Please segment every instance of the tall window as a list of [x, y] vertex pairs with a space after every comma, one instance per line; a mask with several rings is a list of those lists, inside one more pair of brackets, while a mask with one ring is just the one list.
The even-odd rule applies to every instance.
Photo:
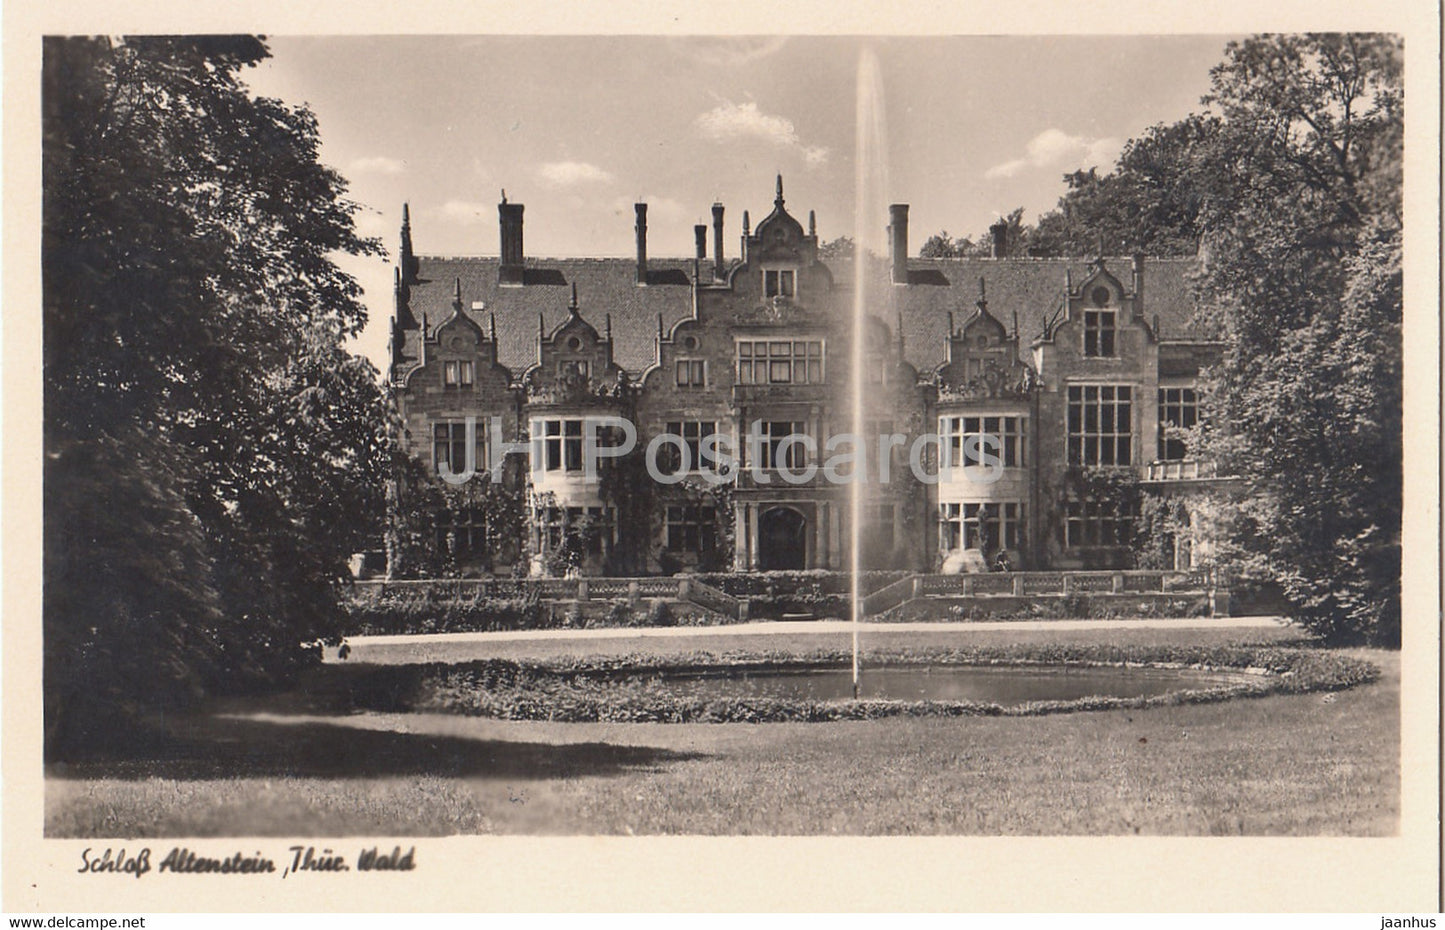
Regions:
[[[444, 465], [453, 474], [460, 474], [466, 469], [466, 425], [464, 421], [442, 421], [433, 423], [433, 466], [439, 473]], [[474, 424], [475, 442], [475, 452], [474, 467], [476, 471], [484, 471], [488, 468], [487, 443], [490, 425], [482, 420]]]
[[457, 510], [444, 510], [437, 514], [436, 528], [437, 548], [454, 556], [485, 552], [488, 544], [484, 512], [481, 508], [464, 507]]
[[1084, 311], [1084, 355], [1091, 357], [1114, 357], [1116, 353], [1116, 311], [1112, 309], [1089, 309]]
[[940, 504], [940, 548], [944, 551], [971, 549], [991, 551], [1020, 548], [1023, 538], [1023, 504], [1015, 502], [989, 503], [946, 503]]
[[[982, 464], [981, 457], [985, 451], [1000, 460], [1004, 467], [1023, 467], [1025, 463], [1024, 428], [1026, 419], [1015, 416], [995, 416], [991, 417], [944, 417], [940, 419], [940, 434], [948, 453], [948, 464], [953, 467], [964, 467]], [[993, 437], [997, 444], [984, 445], [983, 436]], [[970, 444], [967, 437], [975, 437], [975, 442]]]
[[1185, 440], [1176, 438], [1166, 438], [1166, 432], [1170, 427], [1187, 429], [1197, 425], [1198, 417], [1197, 396], [1194, 388], [1160, 388], [1158, 392], [1159, 425], [1158, 446], [1158, 456], [1160, 460], [1175, 461], [1184, 459], [1188, 455]]
[[588, 360], [564, 360], [559, 362], [558, 367], [558, 371], [559, 377], [578, 376], [576, 377], [585, 378], [589, 377], [590, 366]]
[[805, 434], [807, 425], [803, 422], [781, 421], [766, 421], [759, 424], [761, 439], [759, 451], [761, 456], [760, 466], [765, 469], [785, 467], [790, 470], [803, 469], [807, 464], [807, 451], [800, 442], [792, 442], [783, 449], [782, 442], [787, 436]]
[[796, 293], [796, 272], [791, 269], [768, 269], [763, 272], [764, 278], [764, 295], [769, 298], [777, 296], [788, 297], [794, 297]]
[[744, 340], [737, 343], [738, 381], [743, 384], [796, 384], [821, 383], [823, 379], [823, 342], [819, 340]]
[[1069, 501], [1066, 508], [1065, 543], [1067, 547], [1109, 547], [1126, 546], [1131, 543], [1133, 530], [1133, 513], [1110, 502], [1094, 501]]
[[[674, 421], [666, 423], [666, 432], [670, 435], [680, 437], [688, 452], [687, 461], [691, 471], [703, 471], [704, 464], [701, 453], [704, 439], [716, 433], [716, 423], [712, 421]], [[675, 444], [668, 442], [659, 447], [658, 464], [663, 474], [676, 474], [682, 469], [682, 453]]]
[[533, 516], [541, 544], [546, 551], [554, 550], [561, 546], [565, 535], [569, 532], [579, 535], [585, 552], [594, 555], [600, 555], [611, 546], [614, 524], [614, 511], [612, 507], [549, 507], [537, 509]]
[[706, 364], [704, 359], [679, 359], [676, 363], [676, 384], [680, 387], [706, 387]]
[[450, 360], [444, 362], [443, 368], [444, 380], [444, 385], [449, 388], [468, 388], [474, 385], [474, 371], [473, 362], [469, 360]]
[[668, 506], [665, 515], [665, 546], [669, 551], [682, 552], [702, 552], [716, 548], [716, 517], [715, 508], [707, 506]]
[[544, 441], [545, 471], [553, 471], [581, 472], [583, 468], [583, 421], [578, 419], [548, 420], [544, 422]]
[[1102, 385], [1077, 385], [1068, 387], [1068, 409], [1067, 420], [1069, 464], [1087, 466], [1124, 466], [1132, 463], [1132, 388], [1128, 386]]

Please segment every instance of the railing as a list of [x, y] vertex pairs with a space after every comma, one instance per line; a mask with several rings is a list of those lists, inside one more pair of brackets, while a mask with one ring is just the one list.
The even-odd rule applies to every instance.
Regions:
[[683, 578], [678, 581], [677, 594], [679, 598], [732, 618], [742, 619], [742, 601], [694, 578]]
[[[1213, 579], [1207, 570], [1175, 571], [1126, 570], [1122, 571], [1088, 571], [939, 574], [921, 575], [906, 580], [915, 592], [914, 596], [955, 597], [986, 596], [1052, 596], [1076, 593], [1126, 594], [1133, 593], [1205, 593], [1213, 587]], [[899, 582], [880, 590], [875, 596], [898, 589], [903, 583]], [[872, 597], [864, 601], [866, 612], [874, 613]], [[880, 597], [877, 604], [887, 600]]]
[[[1053, 596], [1073, 594], [1132, 594], [1209, 593], [1216, 589], [1216, 580], [1208, 569], [1176, 571], [1138, 570], [1108, 571], [1016, 572], [906, 575], [863, 596], [862, 614], [875, 615], [918, 597], [948, 597]], [[534, 596], [544, 600], [565, 600], [658, 598], [686, 600], [730, 617], [743, 617], [745, 600], [691, 576], [624, 578], [579, 578], [371, 580], [354, 582], [356, 592], [425, 592], [433, 597], [516, 599]]]
[[1192, 460], [1156, 461], [1143, 466], [1143, 480], [1151, 482], [1185, 480], [1209, 479], [1217, 476], [1216, 463], [1209, 461]]
[[919, 576], [910, 576], [891, 583], [865, 596], [862, 601], [862, 614], [867, 615], [881, 613], [920, 595]]

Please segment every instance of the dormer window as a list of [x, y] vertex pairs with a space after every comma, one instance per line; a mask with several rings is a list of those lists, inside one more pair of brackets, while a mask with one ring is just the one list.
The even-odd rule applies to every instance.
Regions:
[[796, 272], [792, 269], [767, 269], [763, 271], [764, 279], [764, 295], [769, 298], [776, 297], [782, 297], [791, 298], [796, 296]]
[[702, 359], [679, 359], [676, 363], [676, 383], [678, 387], [693, 387], [700, 388], [706, 386], [706, 361]]
[[1089, 357], [1116, 357], [1116, 311], [1112, 309], [1089, 309], [1084, 312], [1084, 356]]
[[1116, 310], [1107, 306], [1110, 302], [1111, 292], [1107, 287], [1097, 286], [1089, 293], [1093, 307], [1084, 310], [1084, 356], [1089, 357], [1116, 357]]
[[471, 388], [474, 382], [473, 361], [464, 361], [453, 360], [445, 362], [443, 368], [444, 386], [450, 388]]

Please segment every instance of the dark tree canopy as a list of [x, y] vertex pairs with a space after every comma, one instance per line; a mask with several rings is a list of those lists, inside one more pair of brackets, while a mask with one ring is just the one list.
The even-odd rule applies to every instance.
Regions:
[[173, 705], [201, 691], [276, 672], [297, 660], [302, 642], [329, 635], [337, 618], [332, 586], [344, 573], [346, 556], [376, 534], [387, 448], [386, 405], [373, 367], [344, 348], [366, 319], [358, 285], [331, 261], [336, 253], [381, 254], [378, 243], [357, 236], [342, 177], [319, 163], [317, 125], [309, 111], [249, 94], [239, 74], [269, 55], [263, 40], [251, 37], [48, 38], [43, 71], [43, 285], [45, 422], [45, 659], [47, 735], [53, 747], [94, 738], [84, 722], [111, 709]]
[[1206, 386], [1202, 400], [1210, 423], [1204, 449], [1246, 480], [1246, 492], [1236, 506], [1236, 543], [1242, 563], [1281, 581], [1299, 619], [1338, 640], [1398, 641], [1400, 617], [1400, 538], [1403, 484], [1402, 406], [1401, 151], [1403, 124], [1399, 39], [1376, 35], [1259, 36], [1229, 45], [1224, 62], [1213, 70], [1210, 101], [1222, 120], [1207, 170], [1211, 182], [1200, 213], [1206, 264], [1199, 278], [1200, 324], [1226, 341], [1224, 360]]

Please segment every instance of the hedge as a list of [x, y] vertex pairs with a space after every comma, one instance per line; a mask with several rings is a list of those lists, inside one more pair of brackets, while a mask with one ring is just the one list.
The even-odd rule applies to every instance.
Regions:
[[410, 666], [383, 670], [387, 684], [353, 689], [352, 694], [372, 694], [371, 710], [443, 712], [521, 720], [636, 722], [810, 722], [897, 716], [1020, 716], [1214, 702], [1236, 698], [1344, 689], [1376, 680], [1381, 672], [1372, 664], [1330, 651], [1271, 647], [1119, 646], [1072, 644], [1037, 644], [1024, 646], [890, 651], [868, 655], [867, 666], [893, 665], [1018, 666], [1065, 664], [1100, 666], [1143, 666], [1255, 672], [1249, 681], [1138, 698], [1097, 697], [1007, 705], [967, 701], [821, 700], [774, 698], [710, 698], [681, 695], [659, 680], [664, 674], [705, 670], [798, 670], [846, 667], [849, 657], [844, 651], [820, 650], [800, 655], [781, 652], [694, 653], [680, 657], [640, 654], [615, 657], [563, 658], [541, 662], [487, 660], [457, 665]]

